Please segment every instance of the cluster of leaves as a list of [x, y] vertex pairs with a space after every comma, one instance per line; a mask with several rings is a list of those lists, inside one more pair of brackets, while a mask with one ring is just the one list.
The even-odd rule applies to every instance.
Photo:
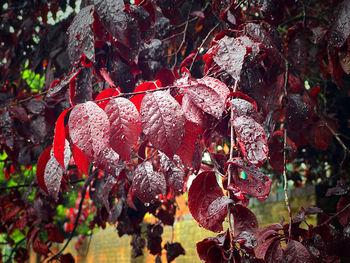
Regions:
[[[338, 113], [337, 101], [328, 98], [347, 90], [350, 58], [350, 1], [326, 1], [321, 5], [316, 1], [303, 2], [264, 0], [248, 0], [239, 5], [233, 1], [202, 1], [138, 0], [131, 3], [121, 0], [96, 0], [92, 3], [83, 1], [81, 10], [76, 15], [52, 26], [46, 24], [48, 13], [56, 14], [59, 7], [65, 9], [67, 2], [39, 4], [35, 1], [24, 1], [24, 5], [41, 11], [32, 13], [14, 0], [1, 7], [1, 24], [7, 34], [1, 39], [2, 77], [0, 149], [5, 152], [4, 167], [6, 178], [21, 176], [22, 169], [31, 169], [36, 162], [36, 178], [24, 194], [16, 187], [4, 187], [0, 197], [1, 233], [5, 233], [8, 244], [17, 247], [12, 235], [17, 228], [26, 238], [26, 246], [15, 249], [14, 260], [24, 262], [27, 258], [29, 245], [37, 254], [66, 262], [72, 262], [71, 254], [53, 253], [49, 250], [52, 242], [63, 242], [64, 236], [60, 231], [69, 232], [67, 245], [79, 225], [87, 221], [89, 213], [94, 213], [93, 219], [88, 221], [90, 229], [116, 223], [119, 236], [132, 235], [133, 256], [142, 255], [145, 246], [159, 263], [164, 248], [168, 263], [185, 252], [180, 243], [162, 243], [163, 225], [174, 225], [176, 210], [175, 197], [188, 191], [188, 203], [191, 214], [202, 227], [214, 232], [223, 232], [223, 221], [228, 221], [228, 229], [217, 236], [197, 243], [198, 257], [207, 262], [332, 262], [349, 254], [344, 248], [349, 246], [350, 192], [343, 180], [327, 193], [340, 195], [335, 216], [329, 216], [317, 207], [303, 208], [287, 223], [277, 223], [259, 230], [257, 218], [247, 207], [252, 197], [262, 200], [268, 198], [273, 181], [260, 168], [273, 170], [278, 180], [286, 172], [286, 164], [298, 158], [311, 163], [313, 159], [306, 155], [316, 149], [325, 151], [332, 147], [335, 152], [350, 151], [337, 132], [349, 131], [342, 118], [339, 122], [332, 113]], [[69, 186], [83, 181], [83, 185], [75, 186], [82, 192], [74, 208], [67, 210], [65, 229], [59, 229], [54, 223], [55, 208], [64, 202]], [[45, 84], [41, 93], [33, 92], [15, 68], [24, 67], [27, 58], [35, 73], [45, 72]], [[300, 226], [308, 214], [320, 214], [320, 224], [305, 229]], [[146, 212], [155, 216], [157, 222], [143, 227], [142, 222]], [[203, 153], [210, 155], [210, 163], [202, 163]], [[196, 176], [188, 190], [187, 182], [190, 174]], [[345, 175], [349, 167], [344, 161], [341, 170]], [[337, 229], [331, 224], [336, 217], [340, 224]], [[30, 42], [37, 33], [38, 43]], [[34, 195], [33, 201], [27, 198], [32, 191]], [[29, 45], [34, 51], [35, 57], [27, 49]], [[12, 25], [11, 18], [16, 18], [17, 24]], [[323, 157], [331, 164], [332, 157]], [[22, 55], [16, 61], [16, 51]], [[229, 145], [229, 151], [219, 150]], [[334, 136], [339, 144], [331, 143]], [[68, 40], [63, 36], [68, 31]]]

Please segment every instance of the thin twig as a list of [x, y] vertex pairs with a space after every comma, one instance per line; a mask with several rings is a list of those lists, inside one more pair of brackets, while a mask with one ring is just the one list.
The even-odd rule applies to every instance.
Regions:
[[221, 23], [217, 23], [209, 32], [205, 38], [204, 38], [195, 55], [192, 60], [192, 62], [189, 69], [191, 72], [191, 70], [196, 59], [201, 49], [209, 37], [212, 33], [220, 24]]
[[50, 262], [54, 260], [54, 259], [58, 259], [59, 257], [62, 253], [65, 250], [72, 239], [75, 233], [76, 227], [77, 229], [78, 224], [82, 209], [83, 204], [87, 190], [92, 180], [95, 176], [94, 175], [90, 175], [86, 180], [83, 186], [83, 189], [81, 193], [81, 199], [79, 204], [78, 211], [74, 224], [73, 229], [70, 234], [70, 235], [65, 244], [57, 253], [50, 258], [47, 262]]
[[[289, 240], [291, 239], [291, 235], [292, 217], [291, 207], [290, 206], [287, 186], [288, 188], [288, 182], [286, 170], [286, 160], [287, 138], [287, 132], [285, 120], [284, 118], [283, 125], [283, 172], [284, 186], [283, 186], [285, 197], [285, 202], [289, 215]], [[284, 98], [286, 98], [287, 94], [287, 88], [289, 69], [289, 65], [287, 60], [285, 60], [285, 67], [284, 82], [283, 86]]]
[[350, 203], [348, 203], [345, 207], [335, 214], [327, 219], [327, 220], [320, 224], [311, 228], [310, 231], [312, 228], [312, 230], [323, 226], [324, 225], [328, 224], [331, 221], [342, 213], [347, 209], [350, 208]]

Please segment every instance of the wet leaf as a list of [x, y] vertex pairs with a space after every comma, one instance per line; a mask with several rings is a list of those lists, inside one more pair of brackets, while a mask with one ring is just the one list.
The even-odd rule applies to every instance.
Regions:
[[76, 15], [68, 29], [69, 39], [68, 47], [68, 51], [72, 64], [74, 65], [78, 64], [83, 54], [84, 54], [86, 58], [90, 60], [91, 62], [95, 62], [94, 36], [92, 28], [92, 24], [94, 21], [93, 12], [94, 14], [94, 7], [92, 4], [81, 9], [80, 12]]
[[53, 143], [53, 147], [54, 155], [57, 161], [58, 161], [62, 168], [64, 168], [64, 161], [65, 141], [65, 131], [64, 122], [66, 114], [68, 113], [70, 109], [66, 109], [61, 113], [56, 122], [54, 139]]
[[310, 255], [307, 249], [300, 242], [293, 240], [289, 240], [289, 241], [283, 255], [283, 262], [290, 263], [305, 263], [312, 262], [311, 259]]
[[74, 107], [71, 112], [68, 124], [69, 128], [69, 133], [73, 143], [91, 160], [95, 160], [101, 153], [105, 148], [108, 148], [109, 139], [109, 135], [110, 126], [107, 114], [98, 106], [94, 103], [89, 101], [85, 103], [79, 104]]
[[132, 195], [140, 200], [145, 203], [149, 203], [154, 202], [159, 194], [165, 195], [166, 191], [166, 183], [164, 175], [161, 173], [155, 172], [151, 163], [147, 161], [141, 164], [136, 167], [134, 176], [133, 181]]
[[336, 9], [334, 13], [334, 20], [328, 32], [329, 44], [331, 46], [340, 48], [343, 45], [350, 34], [350, 15], [349, 17], [350, 9], [350, 3], [348, 0], [344, 0]]
[[260, 200], [264, 200], [268, 197], [271, 188], [272, 180], [266, 176], [253, 164], [244, 162], [241, 158], [237, 157], [229, 160], [226, 164], [227, 165], [231, 164], [236, 168], [243, 170], [249, 177], [245, 179], [240, 178], [238, 172], [234, 170], [233, 179], [233, 183], [243, 191], [255, 197]]
[[188, 201], [189, 209], [194, 219], [204, 228], [211, 231], [215, 232], [219, 232], [223, 230], [222, 224], [227, 214], [227, 205], [233, 201], [223, 195], [222, 190], [217, 183], [215, 173], [210, 171], [206, 171], [199, 174], [193, 181], [189, 190], [188, 195]]
[[141, 108], [141, 123], [143, 131], [151, 143], [159, 150], [165, 153], [170, 159], [176, 153], [182, 142], [184, 135], [185, 117], [180, 105], [178, 103], [167, 91], [157, 91], [146, 94], [142, 101]]
[[112, 148], [125, 160], [129, 160], [131, 151], [137, 142], [141, 129], [140, 118], [139, 113], [136, 108], [134, 104], [130, 101], [124, 98], [116, 98], [111, 100], [110, 100], [105, 108], [105, 111], [109, 119], [111, 127], [110, 128], [110, 139], [109, 141]]
[[186, 179], [186, 177], [184, 169], [181, 165], [179, 161], [179, 157], [178, 156], [174, 156], [174, 162], [171, 161], [166, 155], [162, 154], [161, 156], [160, 163], [160, 167], [165, 176], [167, 184], [170, 187], [178, 193], [182, 193], [185, 192], [184, 190]]
[[260, 124], [250, 117], [246, 116], [241, 116], [234, 119], [232, 124], [235, 130], [239, 146], [243, 154], [247, 159], [251, 163], [258, 167], [261, 167], [263, 163], [267, 160], [268, 154], [268, 148], [265, 135], [264, 130]]

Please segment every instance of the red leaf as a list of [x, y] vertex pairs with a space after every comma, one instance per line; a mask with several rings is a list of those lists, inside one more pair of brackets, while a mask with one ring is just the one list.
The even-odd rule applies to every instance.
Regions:
[[75, 260], [71, 254], [72, 253], [66, 253], [68, 254], [63, 254], [60, 258], [60, 262], [63, 263], [74, 263], [75, 261]]
[[223, 193], [217, 182], [216, 177], [214, 172], [210, 171], [206, 171], [199, 174], [193, 181], [189, 190], [188, 195], [188, 201], [189, 209], [194, 219], [204, 228], [211, 231], [215, 232], [219, 232], [223, 230], [222, 224], [227, 214], [227, 206], [232, 200], [228, 199]]
[[171, 161], [166, 155], [162, 154], [160, 161], [160, 167], [165, 176], [167, 184], [167, 186], [171, 187], [172, 189], [178, 193], [182, 193], [186, 191], [184, 188], [186, 181], [186, 177], [185, 172], [178, 159], [178, 155], [174, 157], [174, 162]]
[[52, 147], [53, 146], [49, 146], [43, 151], [38, 160], [36, 174], [39, 187], [42, 189], [47, 193], [48, 193], [47, 188], [45, 183], [44, 178], [45, 169], [46, 165], [50, 158], [50, 154]]
[[68, 29], [69, 36], [68, 51], [72, 64], [75, 65], [79, 62], [83, 53], [88, 60], [95, 63], [94, 33], [93, 35], [92, 24], [94, 21], [93, 12], [94, 14], [94, 7], [92, 4], [81, 9], [79, 13], [76, 15]]
[[46, 257], [49, 252], [48, 246], [43, 242], [40, 240], [38, 236], [37, 236], [33, 242], [32, 247], [35, 252], [40, 255], [44, 255]]
[[196, 174], [199, 170], [202, 158], [202, 151], [201, 144], [199, 139], [200, 133], [201, 135], [201, 130], [199, 126], [191, 122], [187, 121], [185, 125], [185, 133], [184, 138], [177, 152], [178, 157], [179, 156], [186, 166], [193, 168], [193, 169]]
[[72, 142], [71, 147], [72, 153], [74, 161], [78, 168], [80, 173], [83, 174], [88, 175], [89, 171], [89, 160], [87, 156], [73, 143]]
[[54, 139], [53, 144], [54, 155], [56, 159], [61, 166], [63, 169], [64, 167], [64, 159], [65, 139], [65, 132], [64, 123], [65, 117], [68, 112], [71, 109], [66, 109], [61, 113], [56, 122]]
[[[97, 104], [100, 108], [105, 109], [105, 108], [109, 101], [107, 98], [109, 98], [113, 96], [116, 96], [120, 94], [120, 88], [118, 87], [117, 89], [113, 88], [109, 88], [102, 91], [98, 94], [94, 101], [97, 102]], [[98, 102], [96, 101], [102, 100], [104, 101]]]
[[148, 93], [142, 101], [141, 108], [141, 123], [143, 131], [151, 143], [159, 150], [165, 153], [170, 159], [176, 153], [182, 142], [184, 135], [185, 117], [180, 105], [178, 103], [167, 91], [155, 91], [157, 92]]
[[254, 234], [255, 234], [258, 229], [258, 222], [253, 212], [247, 208], [241, 205], [236, 205], [232, 207], [231, 211], [234, 218], [234, 235], [235, 237], [239, 236], [242, 232], [248, 232]]
[[311, 262], [311, 257], [307, 249], [300, 242], [293, 240], [289, 240], [289, 241], [283, 255], [283, 262], [290, 263], [306, 263]]
[[149, 203], [154, 202], [159, 194], [165, 195], [166, 191], [166, 183], [164, 175], [160, 173], [153, 171], [153, 165], [147, 161], [141, 164], [136, 167], [134, 176], [133, 181], [132, 196], [139, 198], [142, 202]]
[[334, 13], [334, 20], [328, 32], [329, 42], [330, 46], [336, 47], [340, 48], [345, 42], [350, 34], [350, 19], [349, 15], [350, 11], [350, 2], [346, 0], [344, 0], [336, 9]]
[[157, 73], [155, 77], [155, 79], [158, 79], [161, 83], [162, 87], [166, 87], [170, 85], [172, 85], [175, 80], [175, 77], [172, 71], [166, 68], [161, 68]]
[[253, 119], [247, 116], [242, 116], [234, 119], [232, 124], [235, 130], [239, 146], [243, 154], [247, 159], [251, 163], [258, 167], [261, 167], [263, 163], [267, 160], [268, 154], [268, 148], [264, 131], [263, 127]]
[[[348, 208], [338, 215], [338, 220], [344, 227], [348, 225], [350, 222], [350, 207], [348, 207]], [[337, 211], [338, 213], [346, 207], [350, 202], [350, 194], [347, 194], [347, 195], [340, 198], [337, 204]]]
[[69, 133], [73, 143], [91, 160], [95, 161], [104, 149], [108, 147], [110, 126], [109, 122], [108, 117], [104, 111], [94, 103], [90, 101], [76, 105], [71, 112], [68, 125], [69, 125]]
[[208, 77], [204, 77], [201, 79], [191, 81], [191, 85], [188, 88], [184, 90], [184, 100], [187, 95], [189, 100], [199, 108], [205, 112], [213, 116], [218, 119], [220, 119], [223, 112], [225, 108], [225, 103], [228, 96], [230, 92], [226, 85], [220, 81], [214, 78]]
[[233, 178], [233, 183], [243, 191], [244, 191], [260, 200], [264, 200], [269, 196], [272, 180], [263, 174], [257, 167], [250, 163], [245, 163], [241, 158], [237, 157], [238, 158], [233, 158], [228, 161], [225, 165], [231, 164], [237, 168], [242, 170], [248, 174], [249, 178], [245, 179], [240, 178], [238, 172], [235, 172]]
[[[135, 88], [134, 93], [142, 92], [144, 91], [153, 90], [157, 89], [157, 82], [144, 82]], [[143, 99], [146, 94], [144, 93], [142, 94], [137, 94], [130, 98], [130, 101], [132, 101], [138, 110], [139, 111], [140, 111], [141, 105], [141, 103]]]
[[103, 77], [105, 81], [109, 84], [110, 87], [115, 88], [116, 85], [115, 85], [113, 81], [110, 77], [108, 73], [105, 68], [101, 68], [100, 71], [101, 76]]
[[110, 145], [123, 159], [128, 160], [130, 159], [130, 154], [133, 148], [137, 142], [141, 129], [139, 112], [137, 110], [134, 104], [128, 100], [124, 98], [116, 98], [109, 101], [105, 109], [105, 111], [109, 119], [111, 125], [110, 132]]
[[237, 98], [230, 100], [231, 104], [231, 107], [233, 111], [233, 117], [236, 118], [242, 116], [248, 116], [252, 118], [257, 122], [259, 122], [259, 116], [256, 110], [256, 105], [255, 105], [250, 102], [249, 102], [246, 100], [238, 98]]
[[213, 48], [208, 51], [208, 54], [214, 53], [213, 59], [217, 65], [218, 65], [224, 70], [232, 76], [235, 80], [239, 80], [241, 71], [247, 51], [247, 47], [252, 47], [252, 55], [257, 55], [260, 51], [259, 47], [259, 43], [253, 41], [249, 38], [247, 36], [243, 36], [238, 38], [231, 38], [226, 36], [219, 40], [217, 44]]
[[44, 175], [44, 180], [47, 190], [48, 194], [54, 198], [54, 199], [58, 199], [57, 198], [61, 183], [63, 174], [67, 168], [70, 158], [70, 152], [69, 143], [66, 139], [65, 143], [64, 156], [64, 166], [62, 167], [58, 162], [54, 156], [53, 148], [52, 150], [51, 148], [50, 157], [50, 158], [47, 163], [45, 168]]
[[45, 226], [46, 230], [47, 228], [48, 234], [48, 240], [52, 242], [56, 242], [61, 243], [64, 241], [64, 238], [62, 234], [54, 224], [51, 223]]

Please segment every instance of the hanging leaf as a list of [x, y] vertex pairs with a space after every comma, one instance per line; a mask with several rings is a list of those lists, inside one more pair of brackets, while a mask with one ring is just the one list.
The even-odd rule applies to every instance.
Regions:
[[134, 147], [138, 140], [139, 135], [141, 131], [140, 117], [138, 112], [134, 104], [128, 100], [124, 98], [116, 98], [109, 101], [105, 109], [105, 111], [109, 119], [111, 125], [110, 130], [110, 146], [125, 160], [129, 160], [132, 149]]
[[243, 170], [248, 175], [248, 179], [241, 179], [238, 173], [234, 168], [233, 180], [233, 183], [243, 191], [255, 197], [260, 200], [264, 200], [268, 197], [271, 188], [272, 180], [266, 176], [253, 164], [244, 162], [241, 158], [237, 157], [229, 160], [226, 164], [227, 165], [231, 164], [236, 168]]
[[255, 105], [248, 101], [244, 99], [239, 98], [235, 98], [230, 101], [231, 103], [231, 107], [233, 111], [233, 117], [236, 118], [242, 116], [248, 116], [252, 118], [257, 122], [259, 122], [259, 116], [256, 109], [256, 103]]
[[[205, 77], [197, 80], [192, 80], [190, 86], [184, 90], [184, 96], [183, 100], [187, 99], [199, 108], [205, 112], [213, 116], [219, 120], [225, 108], [226, 99], [230, 92], [226, 85], [220, 81], [216, 79], [209, 77]], [[193, 108], [189, 106], [185, 108], [188, 113]]]
[[[107, 88], [99, 93], [96, 97], [94, 101], [96, 101], [97, 105], [102, 109], [104, 110], [109, 101], [109, 99], [107, 99], [113, 96], [116, 96], [120, 94], [120, 88], [114, 89], [116, 88]], [[102, 100], [104, 101], [99, 102], [97, 101]]]
[[188, 201], [189, 209], [194, 219], [204, 228], [211, 231], [215, 232], [219, 232], [223, 230], [222, 224], [227, 214], [227, 205], [233, 201], [223, 195], [222, 190], [218, 184], [216, 178], [215, 173], [211, 171], [207, 171], [199, 174], [193, 181], [189, 190], [188, 195]]
[[146, 95], [142, 101], [141, 108], [141, 123], [143, 131], [151, 143], [159, 150], [165, 153], [170, 159], [175, 154], [183, 141], [185, 121], [185, 117], [180, 105], [178, 103], [167, 91], [157, 91], [146, 94]]
[[68, 113], [70, 109], [66, 109], [61, 113], [56, 122], [54, 139], [53, 144], [54, 155], [56, 159], [61, 166], [63, 169], [64, 167], [64, 161], [65, 139], [65, 131], [64, 122], [66, 114]]
[[88, 175], [89, 171], [89, 160], [87, 156], [73, 143], [71, 145], [72, 155], [75, 163], [79, 170], [81, 175], [86, 174], [84, 175]]
[[184, 188], [186, 181], [186, 177], [185, 172], [183, 168], [179, 162], [179, 158], [178, 156], [174, 156], [174, 162], [171, 161], [166, 155], [162, 154], [161, 157], [160, 162], [160, 166], [161, 170], [164, 174], [166, 179], [167, 186], [172, 188], [175, 192], [179, 193], [183, 193], [184, 192]]
[[349, 17], [350, 9], [350, 3], [348, 0], [344, 0], [336, 9], [334, 13], [334, 19], [332, 24], [328, 32], [329, 41], [329, 45], [335, 47], [340, 48], [345, 42], [350, 34], [350, 15]]
[[134, 176], [133, 181], [132, 195], [140, 200], [145, 203], [149, 203], [154, 202], [159, 194], [165, 195], [166, 191], [166, 183], [164, 175], [160, 173], [153, 171], [153, 165], [147, 161], [141, 164], [136, 167]]
[[76, 105], [71, 112], [68, 124], [69, 128], [69, 133], [73, 143], [91, 160], [95, 160], [101, 153], [105, 148], [108, 148], [110, 126], [109, 122], [108, 117], [104, 111], [98, 106], [94, 103], [90, 101]]
[[39, 158], [37, 163], [37, 167], [36, 174], [39, 187], [47, 193], [48, 193], [44, 178], [45, 168], [47, 163], [50, 159], [50, 155], [52, 147], [53, 146], [49, 146], [43, 151]]
[[[158, 86], [162, 86], [161, 85], [157, 80], [156, 82], [145, 82], [139, 85], [135, 88], [134, 93], [142, 92], [144, 91], [153, 90], [157, 89], [157, 83], [159, 83], [160, 85]], [[130, 101], [132, 101], [138, 110], [139, 111], [140, 111], [141, 105], [141, 103], [145, 95], [145, 93], [141, 93], [143, 94], [138, 94], [131, 97]]]
[[70, 152], [69, 143], [66, 139], [65, 143], [64, 156], [64, 168], [61, 166], [54, 156], [54, 152], [51, 148], [50, 154], [50, 158], [47, 163], [44, 172], [44, 181], [47, 189], [48, 195], [52, 196], [56, 201], [61, 184], [63, 174], [67, 168], [70, 158]]
[[234, 119], [232, 124], [235, 130], [239, 146], [243, 154], [247, 159], [251, 163], [258, 167], [261, 167], [263, 163], [267, 160], [268, 154], [268, 148], [264, 131], [263, 127], [252, 118], [247, 116], [241, 116]]
[[86, 58], [90, 60], [91, 62], [95, 62], [94, 33], [93, 35], [92, 24], [94, 21], [93, 12], [94, 14], [94, 7], [92, 4], [81, 9], [79, 13], [76, 15], [68, 29], [69, 39], [68, 47], [68, 51], [72, 64], [74, 65], [78, 64], [83, 54], [84, 54]]
[[283, 255], [283, 262], [290, 263], [305, 263], [312, 262], [311, 257], [307, 249], [300, 242], [293, 240], [289, 240], [289, 241]]

